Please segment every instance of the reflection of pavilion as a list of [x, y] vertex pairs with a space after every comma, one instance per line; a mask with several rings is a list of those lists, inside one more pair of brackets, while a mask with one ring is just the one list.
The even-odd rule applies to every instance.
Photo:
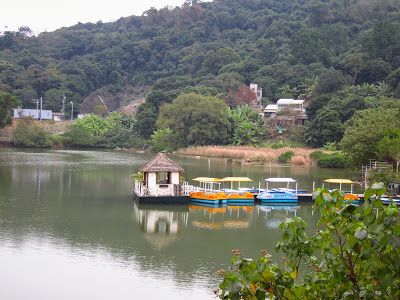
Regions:
[[[228, 229], [245, 229], [249, 227], [249, 220], [252, 216], [254, 208], [253, 206], [235, 206], [213, 207], [209, 207], [195, 204], [197, 205], [189, 205], [189, 211], [194, 213], [191, 214], [192, 224], [195, 227], [203, 229], [215, 230]], [[202, 212], [200, 214], [195, 212]]]
[[142, 229], [145, 234], [145, 238], [154, 246], [158, 249], [160, 249], [168, 245], [176, 240], [182, 225], [187, 226], [188, 217], [188, 213], [186, 209], [181, 209], [169, 210], [154, 207], [154, 206], [147, 207], [141, 206], [135, 203], [134, 208], [136, 220], [141, 226]]

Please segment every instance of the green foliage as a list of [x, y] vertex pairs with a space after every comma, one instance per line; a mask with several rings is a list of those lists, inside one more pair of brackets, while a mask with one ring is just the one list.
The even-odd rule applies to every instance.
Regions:
[[340, 146], [335, 142], [327, 142], [327, 143], [323, 145], [323, 149], [327, 151], [336, 151], [338, 150], [338, 146]]
[[47, 132], [31, 118], [25, 118], [20, 120], [19, 120], [14, 131], [13, 135], [14, 141], [13, 140], [14, 145], [20, 147], [43, 148], [50, 148], [53, 144], [53, 140], [51, 135]]
[[376, 150], [377, 145], [384, 137], [387, 131], [398, 130], [400, 127], [400, 106], [396, 106], [390, 103], [391, 108], [385, 108], [369, 109], [358, 112], [351, 118], [347, 124], [345, 133], [341, 143], [342, 150], [352, 159], [353, 163], [358, 164], [366, 163], [370, 159], [378, 159], [378, 154]]
[[169, 128], [165, 128], [163, 129], [157, 129], [153, 134], [151, 137], [152, 138], [151, 143], [152, 141], [152, 150], [156, 152], [166, 151], [171, 152], [177, 149], [177, 147], [176, 143], [177, 137], [175, 133]]
[[16, 108], [18, 104], [16, 97], [8, 93], [1, 92], [1, 89], [0, 92], [0, 129], [6, 126], [7, 125], [11, 124], [13, 115], [12, 108]]
[[368, 176], [367, 181], [370, 182], [382, 182], [386, 185], [393, 182], [399, 182], [400, 180], [400, 175], [393, 170], [389, 169], [372, 169], [368, 172]]
[[[169, 9], [150, 9], [141, 16], [130, 16], [111, 23], [82, 24], [34, 36], [27, 27], [14, 31], [5, 31], [0, 34], [0, 89], [17, 96], [25, 108], [33, 107], [32, 98], [44, 97], [44, 108], [60, 110], [62, 96], [73, 102], [77, 111], [85, 98], [94, 92], [106, 88], [110, 93], [110, 100], [117, 108], [120, 103], [122, 91], [134, 90], [141, 94], [147, 92], [146, 103], [140, 106], [137, 117], [137, 132], [147, 140], [153, 134], [160, 107], [164, 103], [170, 103], [182, 93], [195, 93], [234, 101], [232, 106], [245, 102], [239, 89], [253, 81], [263, 88], [263, 103], [287, 96], [311, 100], [307, 110], [311, 126], [307, 131], [307, 143], [320, 147], [326, 142], [339, 142], [345, 130], [337, 125], [351, 119], [356, 111], [379, 106], [379, 97], [399, 97], [400, 39], [400, 2], [393, 0], [382, 1], [324, 0], [265, 0], [189, 1], [180, 7]], [[385, 96], [374, 92], [367, 95], [363, 85], [370, 82], [378, 86], [384, 81], [388, 83]], [[100, 114], [105, 113], [103, 105], [94, 108]], [[340, 115], [334, 120], [325, 117], [334, 116], [333, 110]], [[245, 126], [246, 132], [251, 124]]]
[[344, 123], [350, 119], [356, 112], [370, 108], [376, 108], [380, 106], [386, 101], [382, 100], [389, 94], [388, 89], [386, 84], [381, 83], [376, 85], [366, 84], [355, 86], [347, 86], [342, 89], [331, 94], [318, 95], [312, 99], [311, 103], [307, 108], [307, 113], [309, 117], [309, 122], [305, 127], [305, 138], [307, 143], [315, 147], [320, 147], [327, 143], [332, 142], [337, 143], [342, 139], [345, 129]]
[[[0, 89], [18, 96], [26, 108], [32, 106], [31, 99], [42, 96], [46, 107], [58, 109], [63, 94], [78, 107], [86, 96], [106, 85], [113, 95], [129, 86], [144, 90], [161, 79], [167, 81], [154, 93], [150, 92], [147, 100], [158, 110], [159, 103], [172, 101], [188, 87], [201, 86], [214, 88], [223, 81], [220, 77], [230, 74], [242, 84], [257, 82], [264, 88], [264, 95], [271, 100], [276, 100], [284, 86], [288, 85], [297, 96], [304, 95], [309, 98], [311, 89], [304, 89], [306, 80], [329, 72], [332, 80], [321, 80], [317, 89], [335, 90], [342, 77], [348, 75], [355, 83], [386, 81], [388, 74], [399, 68], [399, 17], [397, 13], [400, 8], [398, 1], [289, 0], [285, 1], [269, 0], [228, 1], [223, 0], [210, 2], [190, 1], [181, 6], [170, 9], [150, 9], [141, 16], [130, 16], [111, 23], [81, 24], [34, 36], [30, 30], [5, 31], [0, 34]], [[219, 86], [218, 90], [226, 95], [229, 91]]]
[[292, 151], [288, 151], [283, 153], [278, 156], [278, 162], [281, 163], [285, 164], [290, 162], [291, 158], [296, 154]]
[[146, 145], [147, 145], [147, 141], [130, 129], [122, 127], [112, 127], [101, 135], [98, 139], [96, 145], [97, 147], [112, 148], [133, 148], [138, 149]]
[[319, 158], [324, 154], [322, 151], [318, 150], [313, 152], [308, 156], [312, 159], [316, 161], [320, 159]]
[[158, 112], [157, 113], [157, 108], [148, 102], [146, 102], [139, 107], [137, 114], [137, 128], [140, 135], [145, 138], [149, 138], [152, 134], [155, 128]]
[[76, 147], [90, 147], [113, 148], [139, 148], [146, 144], [146, 140], [139, 135], [137, 131], [137, 121], [131, 117], [121, 113], [113, 112], [106, 118], [91, 114], [87, 115], [83, 118], [76, 121], [75, 124], [71, 125], [64, 135], [64, 140], [66, 145]]
[[379, 157], [396, 163], [396, 169], [397, 173], [399, 172], [400, 158], [400, 128], [395, 130], [386, 132], [381, 140], [377, 143], [376, 148], [377, 153]]
[[170, 128], [176, 135], [176, 147], [183, 147], [193, 145], [213, 145], [226, 144], [229, 138], [230, 132], [230, 123], [228, 118], [229, 114], [228, 108], [222, 100], [211, 96], [205, 96], [193, 94], [182, 94], [170, 104], [162, 106], [157, 122], [157, 127], [160, 129]]
[[91, 114], [87, 114], [89, 115], [86, 115], [81, 119], [76, 120], [76, 124], [87, 130], [88, 132], [94, 136], [99, 136], [104, 133], [110, 128], [109, 124], [105, 121], [105, 119], [97, 115]]
[[317, 160], [317, 164], [319, 167], [328, 168], [344, 168], [348, 166], [349, 164], [349, 159], [346, 155], [341, 152], [335, 152], [333, 153], [323, 153], [319, 155]]
[[264, 121], [262, 117], [250, 107], [247, 105], [242, 106], [238, 106], [230, 111], [230, 117], [232, 121], [232, 143], [236, 145], [255, 144], [259, 143], [265, 135], [266, 130]]
[[343, 134], [344, 130], [343, 124], [340, 118], [339, 112], [335, 110], [327, 108], [322, 108], [324, 109], [319, 110], [315, 118], [306, 124], [305, 133], [305, 139], [307, 143], [315, 147], [318, 147], [332, 141], [336, 141], [340, 140]]
[[363, 299], [396, 299], [400, 297], [400, 249], [399, 245], [400, 235], [400, 224], [399, 211], [395, 204], [384, 206], [379, 198], [385, 193], [384, 184], [375, 184], [369, 189], [365, 191], [365, 202], [358, 206], [349, 203], [338, 189], [330, 193], [327, 189], [318, 189], [312, 194], [315, 200], [314, 209], [320, 216], [317, 229], [309, 236], [306, 229], [306, 223], [298, 217], [286, 219], [279, 227], [282, 232], [282, 240], [276, 244], [276, 249], [284, 253], [286, 257], [281, 265], [274, 264], [265, 250], [261, 258], [256, 260], [243, 258], [237, 249], [234, 253], [230, 270], [221, 272], [223, 279], [219, 286], [219, 299]]
[[94, 134], [89, 131], [86, 127], [79, 123], [75, 123], [69, 127], [67, 131], [63, 134], [64, 142], [65, 145], [75, 147], [93, 147], [95, 146], [98, 139]]
[[288, 146], [287, 142], [283, 140], [280, 140], [274, 143], [270, 144], [270, 147], [273, 149], [277, 149], [281, 148], [286, 147]]

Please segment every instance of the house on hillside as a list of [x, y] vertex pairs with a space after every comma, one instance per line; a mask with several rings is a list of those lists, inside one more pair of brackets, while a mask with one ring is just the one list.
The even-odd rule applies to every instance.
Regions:
[[304, 105], [305, 100], [299, 99], [279, 99], [276, 104], [270, 104], [266, 106], [263, 112], [264, 117], [267, 118], [272, 119], [275, 124], [288, 126], [293, 125], [304, 125], [305, 121], [307, 117]]
[[259, 85], [258, 84], [252, 83], [250, 83], [250, 88], [256, 96], [256, 102], [258, 105], [262, 105], [262, 101], [261, 103], [262, 97], [262, 88], [257, 86]]

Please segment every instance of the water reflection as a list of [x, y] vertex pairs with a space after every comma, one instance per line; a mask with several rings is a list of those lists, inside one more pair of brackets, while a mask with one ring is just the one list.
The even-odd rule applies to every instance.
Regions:
[[277, 229], [279, 226], [279, 224], [287, 218], [290, 218], [296, 216], [300, 208], [300, 206], [296, 205], [275, 205], [271, 206], [261, 205], [257, 207], [259, 214], [265, 214], [266, 224], [267, 228], [273, 229]]
[[173, 209], [163, 206], [142, 205], [135, 202], [134, 207], [135, 219], [139, 224], [146, 240], [159, 251], [177, 240], [180, 231], [182, 226], [187, 227], [189, 213], [187, 210], [186, 206], [178, 206]]
[[[281, 209], [256, 206], [244, 206], [207, 207], [198, 205], [176, 206], [144, 206], [133, 203], [131, 191], [133, 183], [129, 175], [137, 171], [151, 157], [132, 153], [84, 151], [42, 151], [38, 153], [26, 151], [0, 150], [0, 266], [0, 280], [7, 280], [7, 286], [12, 286], [6, 296], [0, 291], [0, 299], [55, 298], [53, 292], [45, 291], [30, 292], [32, 277], [39, 270], [46, 270], [38, 279], [55, 287], [56, 292], [76, 298], [83, 298], [76, 294], [71, 295], [71, 291], [85, 290], [85, 294], [98, 296], [100, 292], [108, 296], [121, 288], [125, 294], [151, 296], [147, 293], [156, 286], [169, 290], [168, 296], [161, 292], [152, 298], [177, 299], [193, 299], [197, 294], [199, 299], [213, 299], [211, 291], [218, 280], [215, 271], [228, 266], [232, 249], [240, 249], [247, 257], [257, 257], [261, 249], [269, 249], [272, 255], [279, 258], [280, 254], [274, 252], [274, 245], [282, 237], [277, 225], [287, 217], [296, 215], [304, 219], [312, 230], [315, 220], [310, 205]], [[313, 178], [347, 177], [330, 170], [267, 167], [228, 164], [226, 160], [198, 159], [179, 157], [174, 159], [185, 168], [185, 178], [190, 179], [200, 176], [221, 177], [242, 175], [250, 177], [256, 182], [268, 177], [295, 177], [301, 182], [310, 184]], [[22, 285], [30, 287], [25, 291], [17, 287]], [[127, 299], [116, 295], [114, 299]], [[92, 282], [102, 282], [98, 286]], [[104, 270], [101, 277], [99, 269]], [[116, 279], [107, 281], [107, 277]]]

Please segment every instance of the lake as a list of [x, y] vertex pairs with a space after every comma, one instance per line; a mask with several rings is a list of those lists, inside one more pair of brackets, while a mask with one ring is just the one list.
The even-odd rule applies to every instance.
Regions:
[[[258, 257], [261, 250], [267, 249], [277, 261], [282, 256], [274, 251], [274, 246], [281, 236], [277, 225], [287, 217], [298, 215], [309, 223], [311, 231], [316, 221], [310, 204], [280, 209], [260, 206], [248, 207], [229, 207], [216, 209], [192, 205], [180, 206], [137, 205], [132, 198], [133, 179], [129, 176], [154, 156], [147, 154], [136, 154], [125, 152], [81, 151], [60, 150], [54, 151], [3, 149], [0, 153], [0, 278], [1, 282], [0, 299], [216, 299], [212, 291], [216, 288], [220, 279], [216, 274], [217, 270], [228, 267], [232, 249], [240, 249], [245, 256]], [[185, 171], [184, 176], [186, 180], [199, 176], [217, 177], [236, 176], [247, 176], [255, 180], [251, 185], [256, 186], [267, 177], [293, 177], [299, 181], [299, 188], [311, 189], [313, 180], [319, 187], [323, 179], [330, 177], [350, 177], [349, 171], [323, 169], [312, 167], [285, 167], [255, 166], [236, 164], [223, 159], [212, 159], [171, 156]]]

